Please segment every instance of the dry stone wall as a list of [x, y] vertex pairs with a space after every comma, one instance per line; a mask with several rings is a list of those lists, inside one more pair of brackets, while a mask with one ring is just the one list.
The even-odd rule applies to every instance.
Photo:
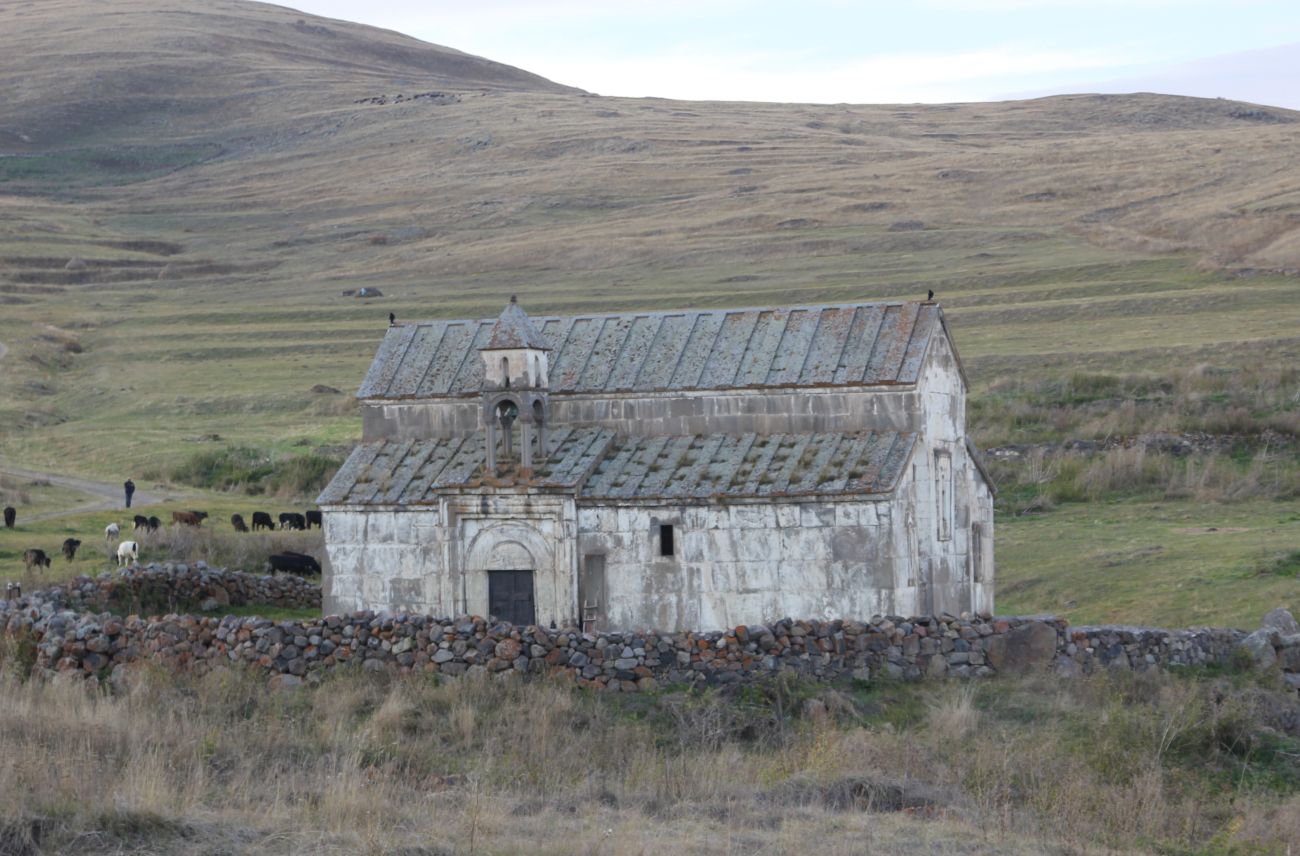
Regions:
[[293, 621], [172, 614], [149, 618], [114, 614], [112, 604], [157, 601], [160, 593], [180, 603], [216, 599], [222, 590], [231, 604], [254, 603], [261, 597], [282, 606], [319, 606], [320, 589], [292, 576], [263, 577], [192, 567], [135, 569], [93, 580], [84, 578], [59, 587], [0, 602], [0, 621], [10, 648], [28, 652], [32, 674], [49, 676], [61, 673], [99, 679], [123, 676], [131, 664], [147, 660], [198, 673], [238, 663], [266, 672], [278, 687], [310, 681], [337, 667], [474, 676], [562, 675], [590, 689], [639, 692], [665, 684], [707, 685], [752, 682], [784, 670], [820, 680], [989, 675], [1044, 670], [1072, 676], [1102, 670], [1221, 664], [1248, 655], [1263, 667], [1278, 669], [1292, 687], [1300, 688], [1300, 635], [1290, 614], [1277, 609], [1257, 633], [1226, 629], [1165, 630], [1121, 627], [1073, 627], [1054, 617], [874, 617], [866, 622], [785, 620], [706, 633], [599, 633], [492, 623], [478, 617], [442, 618], [362, 612]]

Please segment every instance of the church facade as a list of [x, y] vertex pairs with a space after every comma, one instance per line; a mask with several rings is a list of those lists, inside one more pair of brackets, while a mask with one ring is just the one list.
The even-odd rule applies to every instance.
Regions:
[[993, 488], [965, 431], [966, 379], [939, 306], [932, 302], [586, 315], [530, 319], [513, 299], [497, 319], [439, 321], [390, 327], [358, 394], [363, 415], [363, 439], [319, 498], [326, 542], [325, 609], [489, 616], [515, 623], [606, 629], [710, 630], [783, 618], [855, 618], [993, 610]]

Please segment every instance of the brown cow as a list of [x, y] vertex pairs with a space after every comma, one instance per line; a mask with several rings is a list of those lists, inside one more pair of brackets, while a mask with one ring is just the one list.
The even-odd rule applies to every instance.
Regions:
[[236, 513], [231, 516], [230, 521], [233, 528], [238, 532], [245, 533], [249, 531], [249, 530], [242, 516], [242, 515]]
[[174, 524], [181, 524], [196, 527], [201, 526], [202, 517], [198, 513], [191, 511], [172, 511], [172, 519]]

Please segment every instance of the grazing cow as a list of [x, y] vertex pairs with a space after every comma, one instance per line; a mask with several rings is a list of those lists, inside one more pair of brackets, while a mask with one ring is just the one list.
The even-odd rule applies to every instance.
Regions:
[[321, 511], [317, 510], [310, 510], [305, 513], [306, 527], [307, 529], [311, 529], [313, 525], [317, 528], [322, 528], [322, 522]]
[[236, 513], [231, 516], [230, 521], [233, 528], [238, 532], [245, 533], [249, 531], [249, 530], [242, 516]]
[[14, 527], [16, 519], [16, 510], [11, 506], [6, 506], [3, 511], [4, 524], [6, 528], [12, 529]]
[[304, 515], [293, 512], [279, 514], [280, 529], [304, 530], [306, 526]]
[[142, 530], [147, 530], [149, 527], [149, 521], [145, 516], [139, 515], [134, 515], [133, 520], [133, 531], [138, 532]]
[[77, 548], [81, 545], [82, 541], [72, 538], [66, 538], [62, 545], [62, 552], [66, 560], [70, 562], [74, 560]]
[[38, 567], [44, 566], [48, 568], [51, 564], [50, 560], [43, 550], [37, 549], [26, 549], [23, 560], [26, 569], [29, 573], [34, 565]]
[[150, 516], [148, 519], [148, 528], [150, 532], [155, 532], [159, 529], [161, 522], [159, 518], [155, 516]]
[[291, 552], [279, 553], [268, 556], [271, 572], [285, 572], [300, 576], [311, 575], [320, 575], [321, 567], [315, 558], [309, 555]]
[[274, 529], [275, 527], [272, 519], [268, 513], [260, 511], [254, 511], [252, 517], [252, 528], [255, 532], [260, 529]]
[[119, 567], [138, 562], [139, 554], [139, 544], [135, 541], [124, 541], [119, 544], [117, 552], [117, 558]]
[[174, 511], [172, 514], [173, 523], [199, 527], [203, 519], [207, 517], [206, 512], [184, 511]]
[[107, 525], [104, 530], [106, 542], [118, 538], [120, 534], [120, 526], [115, 522]]

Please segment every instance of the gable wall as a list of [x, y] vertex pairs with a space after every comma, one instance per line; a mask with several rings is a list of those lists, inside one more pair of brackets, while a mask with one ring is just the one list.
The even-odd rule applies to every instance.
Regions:
[[[965, 430], [966, 391], [955, 354], [946, 336], [934, 336], [917, 386], [924, 410], [919, 447], [913, 459], [912, 479], [916, 493], [914, 518], [909, 522], [910, 538], [915, 542], [920, 575], [918, 601], [921, 612], [958, 614], [971, 610], [992, 610], [994, 566], [992, 547], [993, 529], [992, 496], [967, 449]], [[943, 505], [937, 481], [939, 456], [947, 456], [951, 473], [950, 526], [945, 534], [940, 519]], [[981, 526], [983, 551], [978, 565], [982, 580], [975, 581], [976, 557], [971, 553], [972, 525]]]

